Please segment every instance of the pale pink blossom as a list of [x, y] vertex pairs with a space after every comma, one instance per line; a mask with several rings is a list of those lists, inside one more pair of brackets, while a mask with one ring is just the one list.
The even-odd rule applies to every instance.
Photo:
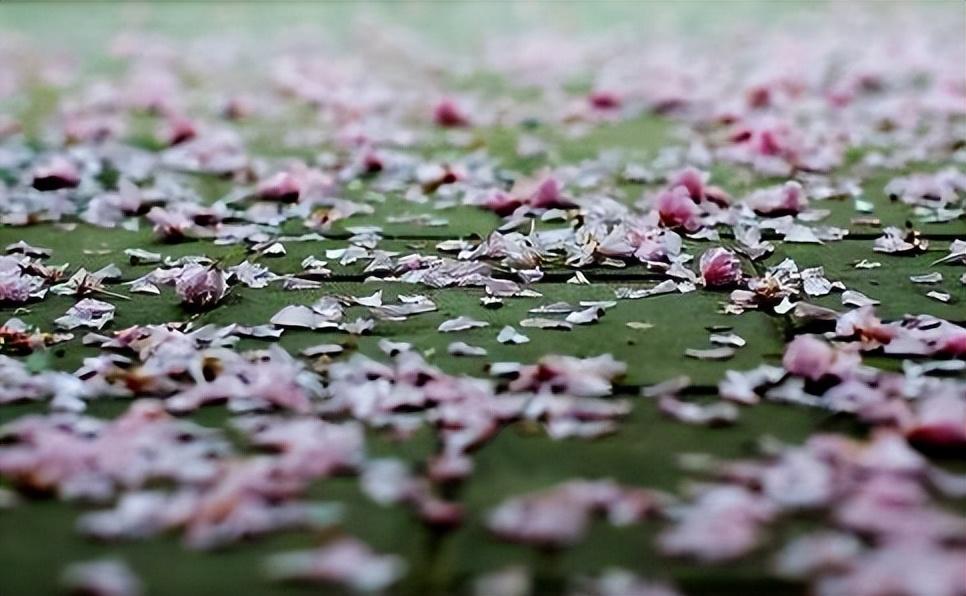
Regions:
[[723, 287], [735, 285], [742, 279], [741, 263], [737, 256], [729, 250], [721, 247], [717, 247], [704, 252], [700, 257], [699, 266], [702, 279], [707, 287]]

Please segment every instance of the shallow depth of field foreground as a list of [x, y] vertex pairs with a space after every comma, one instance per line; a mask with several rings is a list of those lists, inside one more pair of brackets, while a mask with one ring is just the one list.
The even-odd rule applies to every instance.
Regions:
[[177, 596], [344, 594], [423, 596], [966, 596], [966, 6], [960, 1], [634, 1], [9, 3], [0, 1], [0, 595]]

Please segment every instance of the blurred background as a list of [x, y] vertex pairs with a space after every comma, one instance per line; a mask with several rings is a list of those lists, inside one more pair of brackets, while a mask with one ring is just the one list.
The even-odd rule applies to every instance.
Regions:
[[965, 19], [961, 0], [650, 0], [478, 0], [474, 1], [416, 0], [358, 1], [345, 0], [267, 1], [234, 0], [130, 2], [112, 1], [3, 0], [0, 4], [0, 30], [6, 40], [22, 36], [76, 51], [102, 47], [106, 37], [120, 30], [136, 28], [186, 40], [210, 34], [283, 37], [297, 30], [314, 29], [334, 42], [350, 41], [361, 25], [373, 20], [413, 29], [427, 38], [463, 50], [474, 48], [488, 36], [538, 28], [550, 28], [578, 34], [612, 28], [644, 35], [672, 28], [700, 35], [741, 24], [754, 28], [777, 25], [789, 17], [827, 14], [829, 8], [852, 8], [882, 12], [910, 9], [933, 11], [937, 18]]

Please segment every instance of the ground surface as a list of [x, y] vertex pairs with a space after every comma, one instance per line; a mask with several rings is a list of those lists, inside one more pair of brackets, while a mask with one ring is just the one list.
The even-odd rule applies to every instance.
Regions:
[[[618, 300], [624, 288], [643, 291], [669, 278], [664, 269], [630, 255], [621, 268], [597, 264], [574, 267], [552, 248], [540, 256], [541, 280], [519, 285], [539, 294], [506, 296], [500, 309], [483, 307], [484, 286], [459, 284], [439, 287], [385, 280], [387, 273], [366, 271], [374, 248], [399, 254], [456, 258], [441, 241], [464, 240], [473, 248], [509, 220], [444, 188], [431, 190], [414, 166], [450, 164], [465, 168], [467, 187], [487, 186], [474, 160], [498, 173], [490, 186], [510, 189], [510, 181], [556, 176], [577, 205], [562, 206], [560, 219], [542, 217], [546, 209], [525, 213], [517, 232], [577, 229], [602, 195], [643, 214], [689, 158], [657, 159], [667, 147], [685, 147], [703, 133], [697, 118], [659, 110], [646, 92], [634, 104], [635, 82], [593, 79], [597, 57], [573, 56], [590, 66], [562, 76], [546, 66], [554, 82], [543, 86], [498, 58], [486, 68], [447, 64], [445, 52], [419, 64], [419, 47], [380, 33], [357, 58], [362, 64], [399, 59], [430, 87], [419, 100], [420, 86], [397, 77], [402, 67], [360, 68], [352, 56], [333, 68], [308, 63], [285, 71], [285, 50], [248, 72], [236, 62], [207, 62], [169, 40], [132, 36], [122, 57], [70, 58], [39, 42], [39, 13], [17, 5], [0, 9], [27, 33], [1, 50], [2, 65], [17, 64], [0, 115], [17, 124], [0, 141], [3, 215], [0, 248], [22, 241], [51, 251], [44, 265], [96, 271], [115, 263], [122, 274], [104, 288], [131, 299], [94, 293], [116, 307], [115, 317], [100, 333], [180, 321], [193, 325], [266, 325], [285, 305], [310, 305], [325, 297], [366, 297], [381, 289], [383, 304], [396, 304], [400, 295], [424, 294], [437, 308], [399, 320], [377, 320], [369, 333], [288, 328], [277, 341], [244, 337], [233, 348], [237, 353], [276, 345], [323, 373], [329, 362], [300, 357], [300, 350], [325, 342], [344, 346], [337, 363], [357, 353], [387, 362], [380, 340], [407, 342], [443, 373], [490, 379], [493, 362], [533, 363], [551, 353], [586, 358], [608, 353], [628, 366], [604, 398], [630, 400], [631, 410], [606, 437], [553, 439], [540, 420], [512, 420], [472, 452], [473, 472], [460, 482], [433, 485], [438, 495], [464, 506], [463, 523], [445, 530], [425, 524], [407, 506], [377, 504], [363, 493], [356, 472], [311, 478], [299, 499], [342, 503], [345, 513], [333, 529], [282, 531], [203, 552], [185, 547], [180, 529], [121, 543], [85, 538], [74, 527], [80, 514], [111, 503], [65, 502], [54, 489], [32, 493], [0, 465], [0, 485], [19, 495], [16, 504], [0, 511], [0, 595], [55, 593], [65, 564], [120, 555], [152, 594], [306, 593], [319, 587], [267, 582], [264, 561], [272, 553], [316, 546], [343, 534], [357, 537], [379, 552], [401, 555], [408, 571], [389, 591], [403, 594], [470, 593], [478, 576], [518, 564], [530, 570], [535, 593], [559, 593], [581, 577], [620, 567], [652, 579], [670, 581], [684, 594], [807, 593], [807, 582], [775, 576], [773, 555], [793, 538], [831, 525], [822, 512], [793, 512], [767, 525], [755, 547], [733, 561], [709, 565], [660, 553], [656, 537], [670, 525], [666, 517], [619, 527], [597, 520], [579, 543], [556, 551], [498, 540], [487, 528], [487, 514], [507, 499], [577, 478], [600, 479], [682, 495], [696, 477], [679, 456], [702, 452], [724, 461], [758, 456], [763, 438], [795, 446], [822, 432], [866, 440], [879, 423], [837, 407], [809, 407], [768, 400], [742, 410], [734, 423], [715, 429], [671, 420], [641, 390], [674, 377], [688, 377], [681, 399], [701, 404], [716, 402], [725, 373], [781, 364], [787, 345], [800, 333], [831, 331], [827, 326], [764, 306], [738, 314], [725, 313], [734, 285], [712, 288], [699, 277], [698, 257], [712, 247], [742, 250], [727, 222], [700, 226], [721, 233], [716, 239], [680, 230], [697, 290]], [[738, 204], [754, 191], [801, 179], [813, 197], [810, 207], [828, 213], [804, 224], [846, 230], [843, 239], [798, 244], [766, 230], [775, 250], [759, 259], [739, 258], [746, 279], [759, 277], [789, 257], [801, 269], [822, 266], [826, 277], [878, 301], [874, 313], [886, 323], [910, 315], [931, 315], [960, 326], [966, 321], [963, 258], [936, 265], [966, 237], [962, 186], [955, 191], [942, 218], [889, 196], [884, 187], [899, 176], [963, 170], [964, 116], [916, 104], [930, 135], [880, 138], [868, 132], [862, 109], [841, 112], [834, 124], [857, 135], [842, 144], [844, 155], [811, 181], [802, 168], [770, 173], [716, 156], [696, 164]], [[282, 207], [280, 222], [262, 221], [269, 238], [280, 238], [287, 254], [272, 257], [251, 237], [235, 244], [210, 238], [161, 238], [143, 210], [119, 218], [138, 225], [107, 227], [83, 222], [86, 202], [129, 177], [144, 189], [166, 180], [159, 205], [172, 207], [174, 187], [197, 206], [230, 206], [232, 224], [256, 218], [245, 195], [296, 160], [325, 173], [330, 194], [370, 210], [315, 227], [293, 206]], [[279, 282], [256, 288], [232, 281], [230, 291], [212, 307], [187, 309], [172, 288], [160, 283], [158, 295], [134, 293], [125, 284], [153, 272], [159, 264], [132, 264], [124, 250], [142, 249], [168, 257], [205, 256], [224, 269], [250, 260], [282, 276], [299, 275], [306, 257], [318, 257], [332, 271], [316, 289], [286, 290]], [[236, 132], [251, 165], [245, 173], [187, 172], [183, 165], [150, 161], [173, 152], [164, 137], [171, 113], [137, 106], [138, 84], [191, 119], [201, 140], [216, 126]], [[77, 190], [54, 191], [75, 207], [57, 218], [47, 204], [24, 226], [14, 221], [34, 169], [50, 155], [72, 151], [84, 178]], [[397, 458], [422, 471], [444, 440], [428, 421], [403, 440], [365, 418], [365, 458]], [[3, 351], [34, 371], [73, 371], [110, 351], [84, 339], [82, 327], [69, 339], [27, 352], [8, 344]], [[533, 308], [557, 302], [616, 301], [597, 322], [562, 330], [521, 327]], [[19, 318], [27, 329], [49, 332], [79, 297], [48, 292], [43, 299], [0, 305], [0, 319]], [[64, 141], [72, 112], [79, 120], [98, 112], [95, 83], [118, 84], [103, 93], [101, 115], [125, 121], [110, 150], [89, 139]], [[230, 398], [182, 415], [200, 425], [224, 431], [241, 459], [260, 451], [237, 429]], [[908, 223], [929, 243], [926, 249], [891, 254], [873, 250], [884, 229]], [[109, 420], [125, 412], [134, 398], [171, 396], [149, 392], [86, 399], [85, 415]], [[445, 93], [465, 100], [470, 125], [448, 128], [432, 123], [433, 103]], [[903, 362], [953, 361], [964, 354], [891, 355], [872, 348], [863, 362], [882, 371], [902, 371]], [[0, 423], [13, 423], [52, 411], [47, 399], [0, 399]], [[684, 351], [709, 349], [710, 332], [731, 331], [746, 342], [726, 359], [688, 358]], [[623, 93], [623, 107], [603, 116], [584, 106], [586, 95], [604, 83]], [[347, 138], [369, 136], [386, 164], [381, 174], [349, 168], [364, 151]], [[219, 118], [219, 107], [235, 93], [252, 98], [253, 114], [235, 121]], [[493, 278], [517, 280], [522, 267], [495, 253], [474, 259], [493, 266]], [[285, 72], [325, 79], [316, 96], [286, 90]], [[928, 464], [950, 472], [966, 473], [961, 450], [929, 455]], [[816, 200], [817, 186], [857, 180], [860, 191]], [[836, 292], [795, 298], [843, 312], [851, 309]], [[443, 334], [438, 326], [462, 314], [488, 326]], [[960, 517], [966, 510], [962, 495], [935, 496], [936, 507]], [[454, 340], [485, 348], [486, 356], [470, 357], [447, 354]], [[940, 376], [944, 391], [962, 396], [962, 368]], [[498, 343], [496, 334], [508, 324], [531, 339], [519, 345]], [[148, 155], [148, 174], [138, 179], [125, 152]], [[369, 308], [349, 300], [342, 321], [372, 316]], [[803, 108], [798, 121], [804, 128], [834, 121]], [[645, 181], [622, 175], [625, 164], [640, 164], [652, 173]], [[362, 245], [364, 258], [342, 265], [338, 250]], [[401, 107], [381, 108], [386, 89], [396, 90]], [[912, 283], [910, 276], [942, 272], [938, 283]], [[367, 225], [378, 228], [374, 246], [358, 235]], [[228, 55], [224, 47], [191, 47], [210, 56]], [[530, 140], [547, 149], [530, 154], [519, 147]], [[879, 152], [895, 165], [879, 165], [866, 155]], [[863, 260], [881, 263], [876, 269], [855, 268]], [[391, 136], [415, 130], [412, 142]], [[169, 71], [180, 81], [168, 89]], [[578, 270], [589, 283], [573, 283]], [[326, 47], [324, 56], [346, 56]], [[182, 18], [173, 10], [160, 20]], [[285, 48], [273, 38], [265, 47]], [[343, 112], [358, 109], [357, 121]]]

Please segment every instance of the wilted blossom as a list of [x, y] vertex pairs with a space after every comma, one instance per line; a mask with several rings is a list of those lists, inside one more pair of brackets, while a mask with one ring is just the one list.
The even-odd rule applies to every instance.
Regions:
[[210, 308], [219, 302], [227, 292], [226, 276], [218, 267], [196, 264], [185, 265], [175, 280], [175, 288], [179, 298], [184, 305], [200, 309]]
[[904, 230], [894, 226], [890, 226], [883, 230], [883, 235], [878, 238], [874, 241], [873, 250], [884, 253], [907, 253], [922, 252], [928, 249], [929, 243], [926, 238], [922, 238], [918, 232], [911, 228]]
[[54, 323], [58, 326], [65, 329], [73, 329], [79, 327], [88, 327], [96, 329], [100, 329], [114, 318], [115, 308], [113, 304], [90, 298], [84, 298], [68, 309], [65, 315], [55, 319]]
[[118, 187], [116, 192], [104, 192], [93, 197], [88, 204], [81, 217], [85, 222], [99, 226], [112, 228], [124, 222], [129, 216], [138, 212], [145, 200], [145, 193], [129, 179], [123, 178], [118, 181]]
[[735, 285], [742, 279], [741, 262], [734, 253], [722, 247], [718, 247], [704, 252], [700, 257], [699, 266], [702, 279], [707, 287], [721, 287]]
[[682, 239], [680, 235], [671, 230], [632, 221], [614, 227], [607, 235], [599, 239], [596, 250], [599, 255], [605, 257], [633, 257], [645, 263], [666, 263], [674, 260], [682, 254]]
[[[16, 354], [28, 353], [58, 343], [74, 338], [71, 334], [56, 334], [46, 333], [29, 327], [22, 321], [16, 318], [11, 318], [0, 325], [0, 343], [7, 347], [7, 351]], [[0, 402], [4, 397], [0, 396]]]
[[786, 346], [785, 352], [782, 362], [786, 370], [793, 374], [814, 380], [818, 380], [830, 371], [836, 358], [835, 350], [825, 342], [812, 336], [803, 335], [797, 337]]
[[27, 301], [42, 288], [44, 282], [41, 278], [24, 273], [19, 261], [15, 258], [3, 256], [0, 260], [0, 303], [10, 303], [19, 304]]

